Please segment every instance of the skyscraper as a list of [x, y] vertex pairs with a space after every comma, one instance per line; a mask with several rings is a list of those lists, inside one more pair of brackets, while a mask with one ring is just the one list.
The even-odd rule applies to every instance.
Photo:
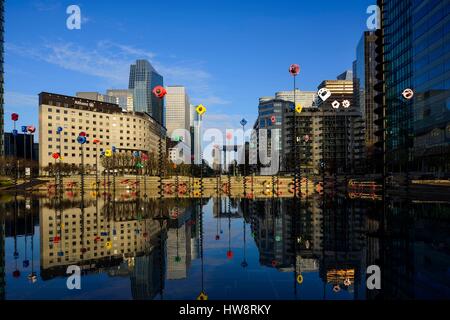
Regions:
[[145, 112], [149, 114], [158, 122], [164, 125], [163, 104], [163, 100], [156, 97], [152, 92], [153, 88], [159, 85], [163, 86], [163, 78], [153, 67], [147, 60], [137, 60], [136, 63], [130, 66], [129, 89], [133, 91], [133, 111], [138, 112]]
[[3, 58], [4, 50], [4, 0], [0, 0], [0, 156], [4, 155], [4, 145], [3, 141], [4, 125], [4, 65], [3, 67], [4, 61], [4, 56]]
[[415, 165], [413, 169], [435, 173], [437, 177], [442, 173], [450, 173], [450, 35], [450, 4], [448, 0], [433, 1], [429, 0], [415, 1], [411, 11], [412, 17], [412, 33], [413, 37], [412, 46], [413, 55], [412, 60], [412, 84], [416, 97], [413, 101], [412, 111], [414, 109], [413, 130], [414, 134], [413, 153]]
[[375, 122], [378, 118], [374, 111], [376, 107], [374, 96], [375, 95], [374, 86], [376, 82], [375, 73], [375, 69], [376, 65], [375, 60], [375, 41], [376, 37], [373, 31], [366, 31], [363, 34], [358, 44], [356, 52], [356, 59], [354, 63], [353, 78], [354, 103], [356, 108], [361, 112], [365, 123], [365, 144], [368, 157], [372, 157], [374, 150], [374, 144], [379, 140], [375, 133], [379, 128], [375, 125]]
[[190, 119], [191, 113], [189, 99], [184, 86], [167, 86], [167, 93], [165, 101], [166, 105], [165, 120], [165, 124], [170, 138], [174, 130], [179, 129], [184, 129], [189, 131], [190, 125]]
[[[450, 30], [450, 7], [447, 0], [426, 0], [422, 1], [404, 0], [379, 0], [383, 15], [381, 24], [384, 36], [383, 49], [386, 109], [386, 132], [387, 136], [386, 151], [390, 171], [401, 172], [417, 171], [433, 173], [437, 176], [450, 172], [450, 72], [449, 64], [450, 42], [448, 35]], [[415, 92], [413, 99], [407, 100], [402, 97], [402, 92], [409, 87]]]

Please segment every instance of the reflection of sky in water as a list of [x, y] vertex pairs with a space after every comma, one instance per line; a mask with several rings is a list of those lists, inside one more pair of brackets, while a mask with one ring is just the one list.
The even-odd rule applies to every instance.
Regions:
[[[228, 218], [223, 216], [220, 221], [221, 228], [220, 240], [215, 240], [218, 221], [213, 212], [213, 198], [204, 207], [203, 229], [204, 247], [204, 289], [210, 299], [355, 299], [365, 299], [367, 295], [365, 288], [365, 274], [356, 289], [353, 284], [347, 290], [342, 285], [340, 293], [335, 293], [331, 284], [325, 285], [320, 275], [320, 268], [302, 273], [304, 281], [301, 285], [296, 284], [293, 270], [281, 271], [276, 268], [260, 263], [260, 251], [253, 237], [250, 223], [246, 223], [246, 244], [245, 259], [248, 265], [245, 269], [241, 265], [244, 259], [244, 248], [243, 217], [230, 219], [232, 260], [227, 258], [229, 247], [229, 231]], [[131, 278], [132, 270], [124, 263], [114, 266], [107, 270], [82, 276], [82, 290], [67, 290], [66, 285], [66, 278], [61, 276], [45, 281], [40, 277], [40, 228], [35, 226], [34, 243], [34, 269], [38, 276], [38, 282], [31, 284], [26, 277], [31, 271], [31, 236], [27, 237], [27, 257], [30, 261], [30, 266], [24, 269], [22, 263], [25, 258], [25, 236], [17, 237], [19, 258], [14, 261], [14, 237], [8, 237], [5, 241], [6, 275], [6, 299], [133, 299], [133, 282]], [[430, 239], [425, 239], [418, 234], [416, 243], [412, 248], [416, 256], [410, 260], [415, 263], [414, 284], [399, 284], [405, 287], [417, 297], [427, 298], [432, 297], [449, 297], [449, 281], [444, 279], [449, 276], [449, 254], [442, 246], [448, 245], [448, 226], [437, 227], [433, 225], [442, 241], [430, 244]], [[170, 280], [167, 269], [169, 264], [185, 264], [186, 256], [181, 255], [181, 262], [165, 261], [163, 299], [195, 299], [201, 291], [202, 285], [201, 261], [200, 255], [192, 258], [185, 271], [188, 276], [175, 280]], [[150, 275], [136, 271], [138, 281], [148, 282], [148, 277], [152, 277], [148, 290], [155, 299], [160, 299], [158, 278], [160, 274], [156, 270], [158, 253], [148, 258], [136, 258], [135, 262], [140, 261], [154, 261], [143, 265], [150, 271]], [[197, 220], [190, 228], [192, 238], [199, 225]], [[21, 274], [19, 278], [13, 278], [13, 272], [16, 268], [16, 262]], [[368, 248], [361, 248], [361, 257], [366, 257]], [[169, 238], [173, 241], [175, 233], [171, 230]], [[361, 260], [361, 267], [365, 271], [366, 262]], [[167, 257], [169, 248], [165, 247], [164, 255]], [[175, 259], [174, 251], [167, 259]], [[317, 257], [319, 265], [325, 263]], [[180, 248], [187, 244], [178, 242]], [[426, 288], [421, 288], [422, 283], [427, 283]], [[444, 205], [445, 210], [449, 210], [448, 205]], [[178, 226], [185, 229], [186, 224]], [[427, 226], [422, 224], [419, 229]], [[190, 242], [189, 249], [194, 244]]]

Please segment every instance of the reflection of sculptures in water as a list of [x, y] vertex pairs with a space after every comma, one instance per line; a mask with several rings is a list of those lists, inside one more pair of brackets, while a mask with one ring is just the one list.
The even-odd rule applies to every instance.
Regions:
[[[173, 205], [170, 201], [161, 203], [151, 199], [146, 200], [110, 202], [106, 203], [102, 198], [97, 201], [85, 201], [81, 215], [79, 201], [64, 202], [61, 217], [62, 224], [58, 224], [55, 204], [52, 200], [42, 199], [40, 208], [41, 234], [41, 270], [44, 278], [50, 278], [56, 275], [62, 275], [68, 265], [76, 264], [81, 266], [86, 272], [121, 265], [122, 261], [126, 261], [128, 266], [135, 266], [138, 261], [137, 257], [152, 255], [154, 250], [160, 243], [159, 239], [167, 230], [167, 222], [163, 221], [162, 224], [153, 218], [159, 207], [163, 207], [163, 212], [168, 212]], [[186, 207], [190, 204], [186, 201], [178, 204]]]
[[[383, 202], [366, 199], [349, 198], [336, 193], [306, 197], [298, 200], [297, 212], [292, 211], [292, 199], [271, 197], [266, 199], [240, 199], [216, 198], [203, 200], [135, 198], [106, 199], [85, 197], [84, 202], [79, 198], [25, 198], [21, 196], [4, 198], [0, 205], [0, 298], [4, 298], [8, 288], [8, 277], [27, 281], [28, 276], [37, 276], [37, 283], [65, 276], [68, 265], [79, 265], [85, 274], [103, 273], [112, 278], [125, 277], [130, 279], [131, 297], [135, 299], [177, 298], [177, 293], [183, 291], [184, 297], [198, 297], [201, 291], [217, 298], [217, 288], [210, 280], [211, 261], [220, 267], [212, 257], [218, 252], [222, 261], [239, 259], [229, 263], [237, 280], [247, 286], [245, 270], [269, 268], [268, 272], [283, 272], [292, 284], [286, 285], [285, 281], [273, 283], [285, 298], [306, 298], [312, 295], [316, 298], [333, 299], [339, 297], [358, 299], [382, 299], [447, 296], [450, 285], [447, 275], [448, 255], [448, 203], [399, 199], [391, 197], [386, 199], [386, 212], [383, 216]], [[380, 265], [383, 290], [366, 290], [366, 268], [370, 265]], [[193, 285], [172, 291], [182, 278]], [[321, 289], [319, 294], [310, 292], [311, 281]], [[33, 250], [40, 250], [40, 262], [33, 260]], [[215, 281], [221, 284], [221, 274], [215, 274]], [[40, 268], [40, 274], [36, 274], [34, 268]], [[35, 292], [40, 292], [39, 286], [35, 285]], [[40, 247], [31, 245], [40, 241]], [[236, 239], [243, 240], [238, 245]]]
[[[297, 286], [303, 284], [303, 274], [310, 272], [319, 272], [324, 284], [333, 286], [340, 285], [348, 289], [353, 287], [355, 279], [360, 285], [361, 279], [360, 274], [366, 271], [363, 267], [364, 254], [364, 224], [365, 218], [362, 211], [355, 211], [353, 207], [348, 207], [345, 197], [335, 197], [332, 207], [329, 202], [322, 209], [322, 197], [318, 196], [305, 197], [297, 205], [297, 214], [292, 211], [293, 200], [289, 199], [268, 199], [255, 202], [253, 213], [250, 218], [253, 237], [258, 248], [260, 257], [260, 263], [265, 266], [276, 269], [281, 272], [292, 272], [295, 292], [297, 292]], [[347, 270], [349, 271], [342, 278], [333, 276]]]

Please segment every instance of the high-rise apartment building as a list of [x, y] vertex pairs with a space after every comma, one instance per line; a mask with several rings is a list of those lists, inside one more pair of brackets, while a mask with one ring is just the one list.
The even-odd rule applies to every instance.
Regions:
[[353, 78], [354, 102], [355, 106], [362, 114], [365, 124], [365, 141], [367, 156], [371, 158], [374, 152], [374, 144], [379, 140], [375, 133], [378, 129], [375, 122], [378, 118], [377, 114], [374, 112], [377, 106], [374, 100], [375, 95], [374, 86], [376, 82], [376, 77], [375, 46], [376, 37], [373, 31], [366, 31], [363, 34], [358, 44], [356, 52], [356, 59], [354, 63]]
[[169, 137], [172, 137], [172, 133], [177, 129], [183, 129], [189, 132], [191, 111], [190, 106], [189, 98], [187, 94], [185, 86], [166, 86], [167, 94], [165, 100], [165, 123]]
[[116, 99], [115, 103], [119, 105], [122, 109], [123, 110], [129, 111], [133, 111], [133, 91], [128, 89], [109, 89], [106, 94], [109, 96], [115, 97]]
[[[308, 99], [301, 102], [296, 98], [297, 102], [302, 104], [303, 108], [300, 113], [294, 112], [293, 97], [289, 100], [273, 99], [266, 97], [260, 99], [258, 117], [253, 129], [259, 131], [259, 135], [253, 134], [251, 138], [251, 144], [257, 144], [258, 149], [266, 147], [268, 156], [272, 155], [273, 142], [278, 144], [279, 152], [280, 171], [285, 172], [293, 172], [294, 146], [294, 141], [297, 141], [297, 150], [302, 172], [309, 174], [319, 173], [322, 167], [330, 171], [336, 168], [338, 172], [352, 171], [361, 166], [363, 151], [363, 138], [364, 130], [360, 112], [352, 105], [353, 87], [352, 81], [346, 80], [325, 80], [318, 89], [326, 87], [333, 93], [325, 103], [320, 101], [318, 107], [315, 102], [316, 94], [311, 92], [306, 95]], [[267, 129], [267, 146], [262, 146], [261, 134], [260, 129]], [[339, 110], [332, 108], [331, 103], [336, 100], [342, 105]], [[273, 140], [274, 130], [278, 130], [279, 141]], [[342, 104], [345, 100], [349, 101], [350, 107], [344, 108]], [[255, 153], [250, 152], [250, 158], [255, 162]], [[294, 134], [294, 119], [295, 118], [297, 130]], [[290, 95], [285, 93], [284, 98], [289, 99]], [[262, 174], [264, 165], [260, 165]], [[278, 93], [278, 97], [284, 97]]]
[[[159, 153], [160, 134], [164, 135], [161, 141], [163, 150], [165, 150], [165, 129], [148, 114], [140, 112], [125, 112], [117, 104], [113, 104], [91, 100], [43, 92], [39, 96], [39, 162], [41, 169], [54, 164], [53, 153], [61, 151], [64, 163], [75, 165], [81, 165], [81, 145], [76, 141], [80, 132], [85, 132], [88, 141], [83, 147], [85, 168], [95, 168], [96, 158], [100, 155], [101, 151], [110, 150], [115, 147], [118, 153], [131, 153], [137, 151], [148, 153], [153, 153], [156, 157]], [[59, 126], [63, 128], [61, 133], [56, 132]], [[99, 144], [93, 144], [94, 139], [100, 140]], [[99, 168], [101, 169], [101, 162], [99, 161]]]
[[155, 96], [152, 92], [153, 88], [159, 85], [163, 87], [163, 78], [147, 60], [137, 60], [136, 63], [130, 66], [129, 89], [133, 91], [133, 111], [138, 112], [145, 112], [149, 114], [160, 124], [164, 125], [163, 100]]
[[[365, 148], [364, 137], [364, 123], [360, 111], [354, 103], [353, 97], [353, 81], [349, 80], [324, 80], [318, 87], [318, 89], [326, 88], [331, 92], [331, 96], [325, 101], [318, 99], [318, 106], [321, 119], [318, 130], [321, 148], [321, 165], [326, 169], [330, 169], [334, 172], [355, 172], [362, 168]], [[336, 102], [339, 104], [338, 109], [333, 106]], [[349, 103], [348, 107], [344, 107], [346, 102]]]

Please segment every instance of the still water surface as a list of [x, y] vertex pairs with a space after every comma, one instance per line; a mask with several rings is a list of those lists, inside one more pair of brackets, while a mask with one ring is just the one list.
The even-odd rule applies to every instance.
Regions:
[[[450, 230], [449, 223], [450, 203], [445, 201], [427, 201], [387, 198], [384, 209], [382, 201], [370, 199], [351, 199], [344, 195], [332, 194], [327, 196], [312, 196], [304, 199], [294, 215], [293, 199], [231, 199], [224, 197], [199, 200], [151, 199], [120, 198], [106, 201], [101, 198], [91, 198], [82, 202], [76, 198], [65, 198], [62, 203], [50, 198], [4, 196], [0, 206], [0, 299], [196, 299], [202, 291], [211, 299], [423, 299], [450, 298]], [[380, 266], [382, 275], [382, 290], [368, 290], [366, 286], [366, 267], [374, 264]], [[82, 266], [81, 290], [68, 290], [66, 270], [69, 265]]]

